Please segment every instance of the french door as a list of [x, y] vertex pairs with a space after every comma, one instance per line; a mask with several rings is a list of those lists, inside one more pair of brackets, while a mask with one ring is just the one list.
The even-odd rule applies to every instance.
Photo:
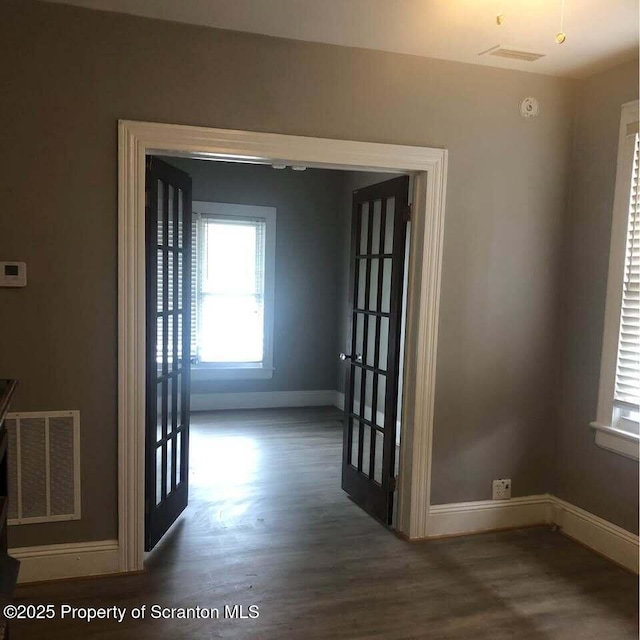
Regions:
[[403, 176], [355, 191], [353, 195], [350, 286], [351, 322], [349, 349], [339, 357], [347, 364], [345, 399], [345, 420], [343, 446], [342, 487], [358, 505], [384, 524], [391, 524], [395, 483], [396, 432], [397, 428], [403, 285], [408, 208], [409, 176]]
[[148, 156], [146, 168], [146, 389], [145, 468], [145, 550], [151, 550], [188, 504], [188, 476], [191, 300], [191, 179], [189, 175], [152, 156]]

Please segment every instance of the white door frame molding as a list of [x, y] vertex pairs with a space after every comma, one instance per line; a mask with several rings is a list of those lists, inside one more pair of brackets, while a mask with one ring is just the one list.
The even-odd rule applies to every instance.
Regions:
[[448, 152], [442, 149], [392, 145], [131, 121], [119, 121], [118, 270], [118, 464], [119, 567], [122, 572], [142, 570], [144, 557], [145, 336], [145, 156], [150, 153], [211, 159], [248, 161], [355, 170], [408, 172], [415, 176], [413, 199], [403, 409], [403, 432], [400, 463], [398, 528], [408, 538], [423, 538], [429, 535], [430, 478], [439, 305]]

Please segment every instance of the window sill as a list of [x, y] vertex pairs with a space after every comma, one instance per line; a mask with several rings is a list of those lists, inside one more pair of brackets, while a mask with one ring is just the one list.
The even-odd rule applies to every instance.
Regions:
[[222, 367], [204, 364], [200, 364], [191, 366], [191, 379], [208, 381], [217, 380], [246, 380], [269, 379], [273, 377], [274, 368], [251, 365], [241, 366]]
[[595, 438], [596, 445], [613, 452], [639, 461], [639, 453], [640, 437], [637, 433], [633, 433], [595, 422], [589, 424], [596, 431]]

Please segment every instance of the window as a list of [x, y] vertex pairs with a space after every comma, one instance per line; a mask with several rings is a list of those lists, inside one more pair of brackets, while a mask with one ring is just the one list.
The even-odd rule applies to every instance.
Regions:
[[276, 209], [268, 207], [200, 202], [194, 202], [194, 248], [193, 255], [194, 289], [192, 314], [194, 318], [192, 340], [193, 377], [203, 379], [255, 378], [271, 378], [273, 370], [273, 324]]
[[640, 203], [638, 199], [638, 174], [640, 159], [640, 144], [638, 130], [638, 101], [623, 106], [621, 119], [609, 268], [597, 419], [591, 424], [596, 430], [596, 444], [638, 460], [640, 404]]

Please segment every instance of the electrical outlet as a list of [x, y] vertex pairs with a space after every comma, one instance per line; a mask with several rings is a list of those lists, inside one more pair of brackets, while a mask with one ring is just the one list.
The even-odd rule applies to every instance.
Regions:
[[511, 479], [499, 479], [493, 481], [492, 486], [493, 487], [492, 498], [494, 500], [505, 500], [511, 498]]

